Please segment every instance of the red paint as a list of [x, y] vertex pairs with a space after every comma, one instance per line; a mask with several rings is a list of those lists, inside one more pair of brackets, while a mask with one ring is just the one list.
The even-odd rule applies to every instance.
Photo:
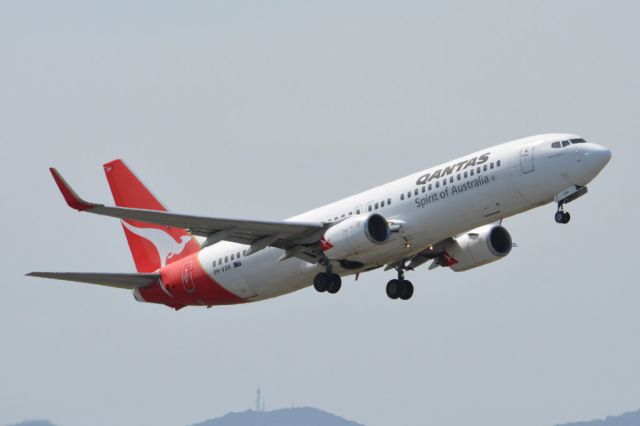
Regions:
[[458, 263], [459, 262], [445, 251], [442, 254], [444, 261], [444, 266], [449, 267]]
[[[154, 272], [164, 264], [168, 264], [184, 258], [198, 252], [200, 248], [199, 243], [186, 230], [182, 229], [130, 220], [125, 222], [135, 228], [159, 230], [172, 239], [177, 246], [185, 237], [191, 240], [183, 247], [179, 253], [171, 253], [171, 256], [164, 259], [160, 258], [162, 247], [157, 247], [158, 241], [152, 241], [138, 235], [126, 228], [123, 223], [123, 228], [138, 272]], [[105, 172], [116, 206], [161, 211], [167, 211], [160, 201], [152, 194], [122, 160], [115, 160], [103, 165]]]
[[55, 181], [65, 200], [69, 206], [77, 210], [81, 211], [85, 211], [97, 206], [83, 200], [79, 197], [75, 193], [66, 182], [55, 168], [50, 168], [50, 171]]
[[334, 247], [334, 245], [332, 244], [327, 240], [323, 236], [320, 241], [320, 247], [323, 252], [326, 251], [327, 251]]
[[[190, 305], [223, 305], [245, 303], [246, 301], [225, 289], [205, 272], [198, 259], [196, 254], [172, 263], [163, 268], [159, 271], [161, 275], [161, 282], [148, 287], [139, 289], [139, 293], [146, 302], [163, 304], [177, 309]], [[164, 291], [160, 285], [164, 285]]]
[[168, 211], [162, 204], [127, 166], [121, 159], [116, 159], [103, 165], [104, 170], [115, 202], [117, 206], [144, 209], [160, 211]]

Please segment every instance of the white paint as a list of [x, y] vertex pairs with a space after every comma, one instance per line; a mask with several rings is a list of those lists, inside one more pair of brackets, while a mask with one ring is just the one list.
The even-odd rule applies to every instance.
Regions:
[[[440, 241], [553, 201], [555, 195], [572, 185], [586, 186], [604, 167], [612, 156], [607, 149], [592, 143], [581, 143], [562, 148], [552, 148], [552, 142], [580, 138], [569, 134], [546, 134], [521, 139], [488, 148], [452, 161], [408, 176], [304, 213], [288, 219], [294, 221], [331, 221], [336, 217], [353, 215], [364, 206], [363, 215], [377, 213], [389, 220], [403, 225], [386, 242], [367, 251], [365, 256], [359, 251], [357, 259], [365, 263], [365, 267], [358, 271], [341, 269], [337, 262], [332, 263], [333, 271], [343, 276], [353, 274], [377, 266], [392, 264], [415, 254]], [[213, 262], [244, 250], [249, 246], [221, 241], [200, 251], [200, 259], [207, 272], [225, 288], [241, 297], [246, 297], [246, 285], [255, 294], [250, 300], [260, 300], [285, 294], [311, 285], [314, 275], [325, 268], [295, 258], [279, 261], [284, 251], [271, 247], [239, 260], [243, 266], [232, 267], [230, 271], [216, 273]], [[424, 192], [416, 182], [423, 175], [490, 152], [489, 160], [482, 165], [461, 169], [447, 176], [447, 184], [443, 185], [442, 178], [431, 180], [432, 190]], [[476, 187], [452, 194], [452, 187], [477, 180], [484, 182]], [[375, 204], [392, 199], [391, 205], [375, 209]], [[425, 207], [420, 207], [421, 200], [425, 200]], [[435, 187], [436, 180], [440, 182], [439, 187]], [[434, 194], [439, 198], [433, 202]]]

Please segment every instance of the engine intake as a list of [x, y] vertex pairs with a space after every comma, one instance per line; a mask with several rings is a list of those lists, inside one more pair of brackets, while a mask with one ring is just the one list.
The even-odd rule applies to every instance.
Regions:
[[464, 271], [493, 262], [507, 256], [511, 251], [513, 245], [511, 236], [507, 230], [500, 225], [491, 224], [475, 229], [455, 238], [453, 242], [447, 245], [440, 261], [440, 265], [447, 266], [457, 272]]
[[384, 217], [378, 214], [373, 214], [368, 217], [369, 218], [365, 221], [366, 225], [365, 229], [367, 238], [374, 243], [380, 244], [384, 243], [388, 239], [390, 231], [388, 223]]
[[366, 216], [359, 216], [351, 217], [329, 228], [323, 237], [324, 241], [323, 246], [326, 255], [331, 259], [356, 259], [358, 254], [368, 252], [377, 248], [388, 241], [390, 234], [390, 230], [387, 220], [379, 214], [375, 213]]

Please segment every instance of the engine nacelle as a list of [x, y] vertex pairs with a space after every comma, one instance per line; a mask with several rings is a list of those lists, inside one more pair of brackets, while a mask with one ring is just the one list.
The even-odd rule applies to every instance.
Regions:
[[513, 245], [511, 236], [505, 228], [499, 225], [492, 224], [475, 229], [455, 238], [455, 241], [445, 246], [445, 251], [439, 261], [442, 266], [447, 266], [457, 272], [464, 271], [496, 261], [508, 255], [511, 251]]
[[326, 256], [330, 259], [350, 259], [357, 260], [358, 254], [368, 252], [377, 248], [389, 240], [390, 232], [388, 223], [384, 217], [376, 213], [365, 216], [359, 216], [351, 217], [339, 223], [328, 229], [323, 238], [322, 242], [322, 246]]

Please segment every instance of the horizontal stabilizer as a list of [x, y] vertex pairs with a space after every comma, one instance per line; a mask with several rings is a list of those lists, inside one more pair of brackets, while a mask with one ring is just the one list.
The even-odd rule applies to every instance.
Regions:
[[32, 272], [26, 275], [28, 276], [55, 279], [107, 286], [125, 289], [132, 289], [145, 287], [154, 283], [160, 278], [160, 274], [130, 273], [81, 273], [59, 272]]

